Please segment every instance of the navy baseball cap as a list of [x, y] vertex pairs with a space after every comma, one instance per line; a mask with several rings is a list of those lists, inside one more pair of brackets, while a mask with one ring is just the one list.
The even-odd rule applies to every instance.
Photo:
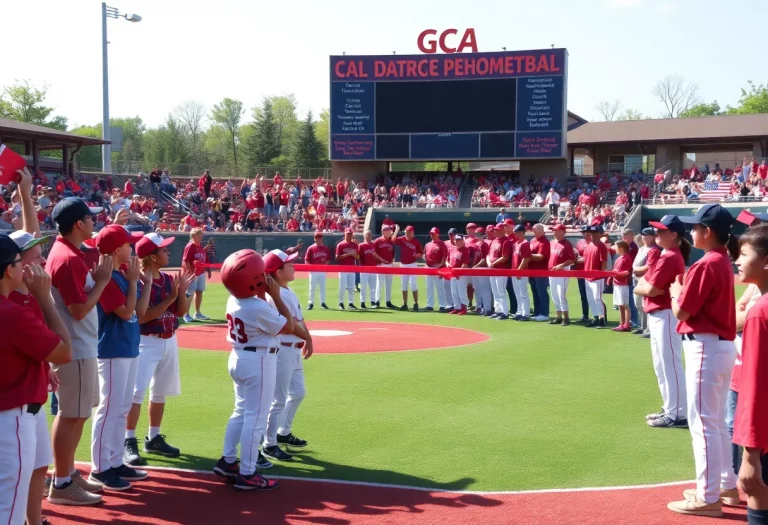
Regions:
[[654, 228], [653, 227], [649, 227], [647, 228], [643, 228], [641, 231], [641, 235], [646, 236], [655, 236], [656, 232]]
[[727, 209], [718, 204], [709, 204], [702, 206], [692, 217], [677, 217], [684, 224], [693, 226], [699, 224], [706, 226], [718, 232], [727, 233], [729, 232], [734, 222], [734, 218]]
[[602, 226], [598, 225], [594, 225], [590, 226], [590, 231], [594, 233], [603, 233], [603, 229]]
[[587, 232], [591, 232], [591, 228], [589, 225], [585, 225], [581, 227], [581, 232], [583, 233]]
[[[656, 231], [661, 230], [668, 230], [678, 234], [681, 238], [685, 233], [685, 226], [678, 216], [674, 215], [665, 215], [658, 221], [649, 221], [649, 225], [653, 227]], [[645, 232], [644, 228], [643, 232]]]
[[455, 228], [450, 228], [448, 231], [448, 235], [458, 235], [458, 230]]
[[0, 265], [12, 264], [21, 253], [21, 250], [15, 241], [6, 233], [0, 233]]
[[90, 207], [81, 199], [77, 197], [67, 197], [56, 204], [52, 213], [52, 218], [60, 228], [67, 228], [88, 216], [93, 216], [97, 215], [103, 211], [103, 207]]
[[525, 232], [525, 228], [523, 225], [519, 224], [515, 226], [513, 230], [515, 233], [520, 232]]

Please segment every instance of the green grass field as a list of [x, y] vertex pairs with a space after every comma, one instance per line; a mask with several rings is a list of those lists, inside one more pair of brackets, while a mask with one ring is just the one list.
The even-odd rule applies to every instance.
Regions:
[[[579, 325], [551, 327], [543, 323], [498, 322], [474, 316], [458, 317], [435, 313], [403, 313], [396, 311], [345, 312], [316, 310], [305, 312], [308, 320], [348, 320], [414, 322], [467, 328], [490, 334], [490, 341], [474, 346], [414, 352], [315, 355], [305, 363], [308, 394], [297, 416], [294, 432], [311, 443], [293, 462], [278, 465], [269, 472], [280, 475], [353, 480], [439, 488], [489, 491], [640, 484], [691, 479], [695, 473], [688, 430], [652, 429], [644, 424], [644, 414], [659, 409], [660, 397], [651, 361], [649, 340], [630, 335], [589, 329]], [[169, 400], [163, 430], [170, 442], [183, 450], [178, 460], [150, 459], [150, 464], [209, 470], [221, 454], [224, 429], [233, 405], [232, 384], [227, 372], [227, 352], [181, 350], [183, 395]], [[213, 318], [222, 319], [227, 295], [222, 285], [210, 285], [205, 297], [203, 311]], [[578, 289], [573, 280], [568, 290], [572, 313], [580, 312]], [[337, 280], [328, 278], [328, 306], [337, 305]], [[90, 425], [76, 457], [88, 462]], [[307, 280], [297, 280], [292, 287], [306, 305]], [[617, 321], [619, 313], [610, 309], [610, 297], [605, 295], [610, 321]], [[144, 412], [137, 435], [146, 436], [147, 418]], [[399, 281], [393, 283], [394, 304], [400, 305]]]

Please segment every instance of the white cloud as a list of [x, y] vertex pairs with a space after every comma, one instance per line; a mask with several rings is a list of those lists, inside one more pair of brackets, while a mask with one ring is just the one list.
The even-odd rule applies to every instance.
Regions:
[[643, 0], [606, 0], [607, 7], [612, 8], [628, 8], [637, 7], [642, 6]]

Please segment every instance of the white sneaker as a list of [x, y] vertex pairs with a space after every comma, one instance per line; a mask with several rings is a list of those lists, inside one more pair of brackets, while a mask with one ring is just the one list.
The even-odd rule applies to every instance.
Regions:
[[547, 322], [551, 319], [547, 316], [541, 315], [539, 315], [532, 318], [534, 321], [541, 322]]
[[184, 322], [186, 323], [190, 323], [194, 322], [194, 319], [188, 314], [186, 314], [183, 318]]
[[210, 318], [199, 312], [197, 312], [194, 317], [195, 320], [209, 320]]

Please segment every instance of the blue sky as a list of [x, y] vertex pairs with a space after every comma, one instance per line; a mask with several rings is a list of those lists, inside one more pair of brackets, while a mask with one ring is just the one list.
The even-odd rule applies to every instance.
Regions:
[[[329, 105], [329, 54], [417, 54], [416, 36], [424, 29], [475, 28], [479, 51], [518, 50], [565, 47], [569, 50], [568, 109], [590, 120], [598, 118], [595, 106], [601, 99], [616, 100], [649, 116], [659, 116], [662, 108], [650, 92], [656, 80], [676, 73], [699, 83], [701, 99], [734, 105], [746, 81], [768, 82], [767, 44], [763, 21], [768, 20], [768, 0], [558, 0], [522, 2], [518, 0], [479, 0], [443, 3], [420, 0], [357, 1], [295, 0], [291, 2], [238, 1], [114, 0], [110, 4], [124, 12], [141, 14], [143, 21], [135, 25], [123, 20], [109, 20], [111, 116], [141, 116], [150, 126], [158, 125], [177, 104], [189, 98], [210, 106], [226, 96], [242, 100], [249, 109], [267, 95], [296, 93], [302, 114], [310, 109], [316, 113]], [[70, 125], [93, 124], [101, 121], [101, 3], [94, 0], [36, 0], [32, 2], [6, 2], [2, 17], [20, 23], [4, 23], [2, 37], [7, 52], [0, 68], [0, 86], [22, 79], [49, 86], [49, 103], [70, 119]]]

